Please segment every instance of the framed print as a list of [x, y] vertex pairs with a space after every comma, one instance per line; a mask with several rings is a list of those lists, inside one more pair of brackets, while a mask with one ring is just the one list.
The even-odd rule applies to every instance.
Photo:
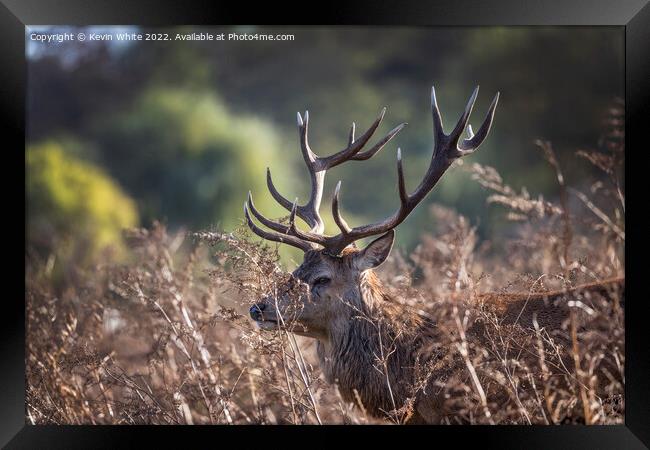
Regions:
[[639, 271], [644, 228], [640, 182], [648, 103], [650, 6], [639, 0], [612, 5], [606, 2], [452, 2], [432, 4], [360, 2], [322, 6], [318, 15], [289, 21], [278, 8], [227, 4], [179, 6], [171, 2], [118, 5], [111, 2], [3, 2], [3, 110], [11, 157], [24, 153], [24, 172], [9, 169], [5, 190], [25, 184], [24, 296], [7, 296], [3, 340], [3, 444], [10, 448], [114, 448], [156, 436], [166, 444], [233, 433], [284, 433], [284, 439], [307, 432], [413, 433], [510, 448], [647, 448], [648, 360]]

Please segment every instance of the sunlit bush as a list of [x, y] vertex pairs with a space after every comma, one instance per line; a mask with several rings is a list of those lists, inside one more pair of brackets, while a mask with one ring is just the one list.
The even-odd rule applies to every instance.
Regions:
[[26, 150], [26, 169], [27, 173], [26, 188], [28, 211], [28, 229], [30, 246], [42, 252], [50, 252], [55, 246], [59, 251], [63, 248], [84, 260], [109, 246], [119, 250], [122, 244], [121, 230], [138, 224], [138, 216], [134, 202], [106, 173], [89, 162], [81, 160], [65, 152], [62, 146], [58, 143], [51, 141], [30, 147]]

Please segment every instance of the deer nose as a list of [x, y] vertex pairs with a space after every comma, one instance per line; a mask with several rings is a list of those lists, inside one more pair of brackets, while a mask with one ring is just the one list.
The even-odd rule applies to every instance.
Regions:
[[255, 304], [249, 309], [249, 313], [252, 319], [258, 321], [263, 320], [262, 310], [263, 312], [266, 307], [267, 306], [264, 304]]

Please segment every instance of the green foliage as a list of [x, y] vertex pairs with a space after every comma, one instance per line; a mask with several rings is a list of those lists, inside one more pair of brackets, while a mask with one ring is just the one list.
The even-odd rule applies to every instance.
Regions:
[[[278, 157], [279, 142], [271, 126], [259, 118], [231, 114], [212, 91], [156, 87], [145, 91], [134, 103], [130, 110], [107, 121], [98, 122], [95, 133], [105, 166], [137, 198], [145, 223], [160, 218], [173, 226], [209, 227], [215, 225], [229, 229], [241, 223], [243, 205], [249, 189], [256, 193], [265, 193], [265, 170], [270, 161]], [[265, 208], [272, 205], [266, 197], [258, 197], [257, 204], [271, 214], [282, 214], [281, 209]], [[277, 169], [278, 180], [287, 180], [287, 173]]]
[[134, 202], [122, 190], [103, 170], [88, 162], [79, 159], [67, 153], [59, 143], [51, 141], [28, 147], [26, 153], [26, 169], [27, 173], [26, 190], [28, 210], [28, 226], [29, 242], [42, 251], [50, 251], [57, 244], [65, 244], [61, 241], [53, 242], [53, 238], [74, 242], [68, 249], [82, 259], [93, 255], [109, 246], [120, 248], [122, 242], [121, 233], [122, 229], [138, 225], [138, 216]]

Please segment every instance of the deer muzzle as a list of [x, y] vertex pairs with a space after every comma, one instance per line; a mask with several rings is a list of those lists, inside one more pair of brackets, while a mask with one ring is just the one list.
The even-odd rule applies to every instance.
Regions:
[[255, 321], [259, 328], [263, 330], [276, 329], [278, 325], [278, 321], [276, 316], [274, 312], [274, 308], [269, 308], [267, 304], [263, 303], [257, 303], [250, 307], [249, 312], [250, 317]]

